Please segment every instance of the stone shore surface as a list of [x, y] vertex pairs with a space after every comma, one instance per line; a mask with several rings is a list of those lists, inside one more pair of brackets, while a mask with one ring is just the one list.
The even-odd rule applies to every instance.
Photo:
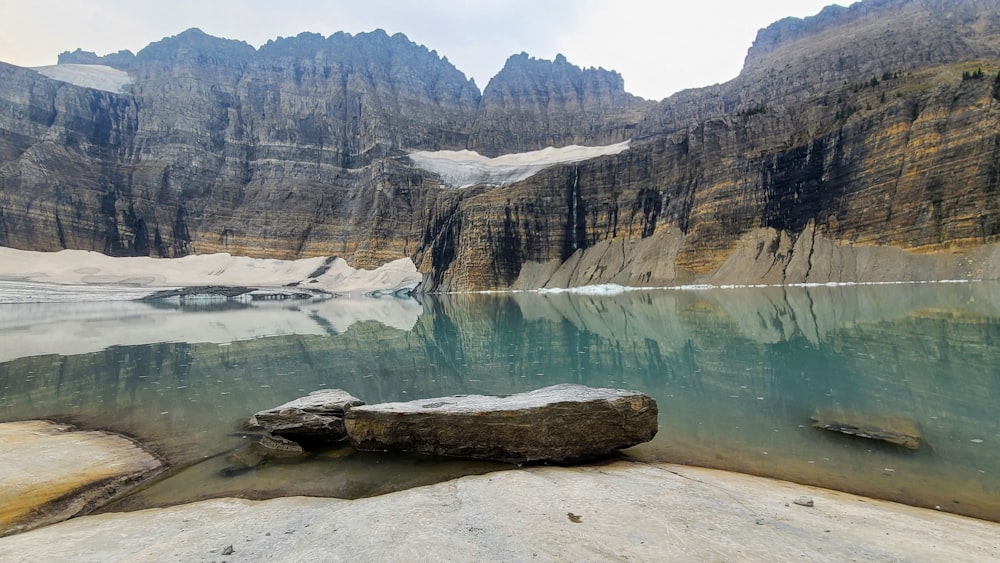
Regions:
[[617, 461], [601, 465], [569, 468], [539, 467], [469, 477], [371, 498], [348, 500], [295, 497], [261, 501], [218, 499], [161, 509], [86, 516], [0, 540], [4, 562], [51, 561], [450, 561], [607, 561], [611, 560], [736, 561], [985, 561], [1000, 558], [1000, 524], [769, 479], [687, 466]]
[[163, 470], [163, 462], [124, 436], [98, 431], [75, 431], [72, 427], [47, 421], [25, 421], [0, 424], [0, 536], [11, 534], [67, 519], [79, 514], [85, 514], [102, 505], [107, 500]]

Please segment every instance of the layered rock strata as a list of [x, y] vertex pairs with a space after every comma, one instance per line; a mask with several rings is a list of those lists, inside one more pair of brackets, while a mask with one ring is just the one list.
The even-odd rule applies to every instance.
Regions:
[[[102, 63], [128, 72], [135, 81], [120, 94], [72, 86], [23, 68], [0, 66], [0, 245], [41, 250], [94, 249], [113, 255], [175, 256], [222, 251], [253, 256], [289, 258], [335, 254], [364, 269], [409, 256], [425, 275], [424, 290], [449, 290], [570, 285], [611, 282], [639, 285], [1000, 277], [995, 259], [1000, 238], [1000, 148], [995, 133], [1000, 126], [1000, 1], [996, 0], [870, 0], [803, 19], [785, 19], [759, 32], [740, 76], [725, 84], [681, 92], [656, 104], [626, 94], [620, 75], [600, 69], [578, 69], [559, 56], [553, 63], [516, 54], [482, 92], [445, 59], [397, 34], [303, 35], [253, 47], [191, 30], [151, 45], [136, 54], [67, 54], [65, 63]], [[476, 149], [490, 156], [571, 144], [600, 145], [632, 139], [629, 151], [549, 168], [513, 185], [455, 189], [405, 157], [411, 151]]]
[[540, 461], [571, 462], [601, 456], [651, 440], [657, 432], [657, 408], [655, 400], [642, 393], [565, 384], [560, 384], [528, 392], [503, 397], [470, 395], [425, 399], [402, 403], [387, 403], [351, 408], [344, 421], [352, 446], [363, 451], [398, 451], [519, 463]]

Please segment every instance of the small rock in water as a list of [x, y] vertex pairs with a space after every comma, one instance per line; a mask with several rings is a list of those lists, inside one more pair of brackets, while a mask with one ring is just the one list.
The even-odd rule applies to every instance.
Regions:
[[300, 445], [290, 440], [278, 436], [260, 435], [252, 442], [228, 455], [225, 460], [230, 464], [220, 472], [227, 477], [238, 475], [261, 465], [266, 462], [271, 461], [289, 463], [300, 461], [305, 457], [305, 452]]
[[812, 498], [807, 496], [800, 496], [793, 500], [794, 504], [807, 507], [814, 507], [814, 502]]
[[921, 435], [915, 423], [902, 417], [870, 413], [861, 413], [845, 411], [838, 409], [817, 409], [812, 418], [814, 427], [822, 429], [898, 445], [910, 449], [919, 449], [921, 441]]
[[234, 553], [234, 549], [232, 545], [228, 545], [222, 550], [221, 554], [224, 555], [230, 555]]

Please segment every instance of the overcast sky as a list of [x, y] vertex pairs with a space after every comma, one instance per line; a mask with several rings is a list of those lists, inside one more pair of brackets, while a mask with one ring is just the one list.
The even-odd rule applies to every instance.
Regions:
[[724, 82], [736, 76], [758, 29], [786, 16], [802, 17], [815, 14], [826, 4], [849, 5], [849, 0], [585, 0], [187, 0], [156, 1], [116, 0], [0, 0], [0, 61], [23, 66], [55, 65], [58, 53], [82, 48], [102, 55], [124, 49], [136, 52], [152, 42], [195, 26], [215, 36], [244, 40], [256, 47], [273, 38], [309, 31], [329, 35], [339, 30], [354, 33], [381, 28], [392, 34], [400, 32], [448, 59], [483, 89], [509, 56], [524, 51], [537, 58], [553, 59], [558, 52], [580, 67], [602, 67], [622, 73], [628, 92], [656, 100], [682, 89]]

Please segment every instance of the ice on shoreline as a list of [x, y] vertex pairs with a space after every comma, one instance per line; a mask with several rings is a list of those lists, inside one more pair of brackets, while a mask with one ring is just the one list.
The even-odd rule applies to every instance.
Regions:
[[546, 294], [567, 293], [571, 293], [589, 295], [618, 295], [630, 291], [642, 290], [644, 288], [628, 287], [617, 284], [600, 284], [598, 285], [593, 285], [568, 288], [542, 288], [537, 290], [538, 293]]
[[535, 289], [490, 290], [476, 291], [472, 293], [487, 294], [522, 293], [599, 295], [612, 296], [634, 291], [662, 291], [666, 290], [681, 291], [704, 291], [722, 289], [755, 289], [779, 287], [801, 287], [805, 288], [830, 287], [875, 286], [905, 285], [940, 284], [959, 284], [974, 283], [982, 280], [960, 279], [946, 279], [942, 280], [858, 282], [842, 282], [771, 284], [695, 284], [668, 286], [624, 286], [617, 284], [604, 284], [577, 286], [565, 288], [553, 287], [546, 287]]

